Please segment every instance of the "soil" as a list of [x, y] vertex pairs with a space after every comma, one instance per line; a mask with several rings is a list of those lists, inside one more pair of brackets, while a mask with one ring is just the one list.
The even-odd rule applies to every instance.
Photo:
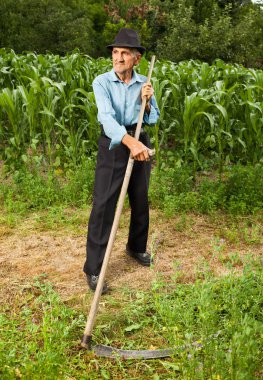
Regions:
[[[157, 211], [151, 211], [151, 223], [149, 235], [148, 249], [154, 256], [154, 264], [151, 268], [143, 267], [124, 253], [128, 228], [129, 213], [127, 209], [123, 214], [115, 242], [106, 276], [113, 292], [117, 292], [124, 288], [147, 290], [152, 286], [152, 282], [157, 278], [161, 278], [169, 284], [175, 276], [178, 281], [186, 283], [192, 282], [203, 276], [205, 270], [212, 271], [217, 277], [228, 273], [230, 263], [238, 270], [242, 268], [246, 255], [260, 256], [263, 252], [262, 232], [260, 238], [254, 244], [245, 242], [240, 235], [234, 242], [225, 238], [222, 232], [227, 230], [227, 220], [221, 224], [206, 216], [189, 215], [167, 218]], [[0, 285], [2, 290], [0, 300], [5, 300], [12, 288], [22, 287], [33, 282], [35, 277], [41, 275], [51, 281], [57, 291], [63, 299], [69, 299], [87, 294], [88, 290], [85, 276], [82, 271], [85, 256], [86, 234], [86, 225], [80, 226], [81, 233], [64, 228], [47, 230], [35, 229], [30, 217], [14, 229], [0, 224]]]

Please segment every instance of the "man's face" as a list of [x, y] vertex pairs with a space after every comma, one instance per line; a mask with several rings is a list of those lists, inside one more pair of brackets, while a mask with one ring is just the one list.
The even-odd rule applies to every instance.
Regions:
[[127, 72], [132, 70], [135, 65], [139, 63], [141, 56], [140, 54], [135, 54], [128, 48], [124, 48], [114, 47], [112, 50], [112, 58], [114, 71], [118, 74], [123, 74]]

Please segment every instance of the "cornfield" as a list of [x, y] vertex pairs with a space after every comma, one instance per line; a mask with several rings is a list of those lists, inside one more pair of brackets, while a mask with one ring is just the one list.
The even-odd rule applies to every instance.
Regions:
[[[245, 68], [239, 65], [225, 63], [220, 60], [215, 61], [213, 65], [191, 60], [176, 64], [169, 61], [156, 61], [152, 82], [161, 114], [159, 121], [155, 128], [148, 128], [156, 149], [156, 163], [160, 168], [164, 162], [178, 166], [186, 164], [192, 165], [194, 173], [200, 169], [215, 167], [222, 173], [224, 165], [239, 163], [256, 165], [263, 162], [263, 71]], [[106, 58], [94, 59], [76, 52], [64, 57], [52, 54], [40, 55], [29, 53], [22, 55], [2, 49], [0, 53], [0, 157], [11, 170], [26, 162], [45, 163], [56, 168], [73, 167], [96, 150], [98, 137], [100, 132], [97, 120], [97, 111], [91, 83], [95, 76], [111, 69], [111, 60]], [[146, 76], [148, 69], [148, 61], [143, 58], [137, 70]]]

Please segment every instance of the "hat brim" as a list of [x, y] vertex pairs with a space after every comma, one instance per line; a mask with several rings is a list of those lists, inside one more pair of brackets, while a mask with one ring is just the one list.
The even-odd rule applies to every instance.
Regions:
[[142, 46], [136, 46], [123, 43], [117, 43], [115, 44], [114, 44], [106, 46], [107, 48], [111, 50], [115, 47], [131, 48], [135, 48], [136, 49], [142, 54], [146, 51], [146, 48]]

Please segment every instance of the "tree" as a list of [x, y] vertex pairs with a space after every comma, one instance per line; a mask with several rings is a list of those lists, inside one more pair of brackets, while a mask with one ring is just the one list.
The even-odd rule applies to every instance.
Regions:
[[177, 61], [196, 58], [197, 50], [197, 28], [196, 24], [193, 19], [193, 14], [194, 10], [193, 7], [186, 7], [182, 0], [175, 13], [170, 14], [168, 19], [167, 17], [167, 25], [166, 34], [163, 39], [158, 41], [157, 50], [157, 55], [164, 56], [170, 60]]
[[142, 45], [147, 48], [146, 54], [158, 54], [159, 58], [175, 60], [198, 59], [211, 62], [218, 57], [226, 61], [233, 61], [251, 65], [255, 62], [259, 62], [262, 56], [263, 32], [263, 7], [248, 0], [116, 0], [1, 0], [0, 35], [0, 47], [6, 47], [14, 49], [18, 53], [26, 50], [41, 53], [48, 51], [62, 55], [72, 51], [76, 48], [93, 57], [105, 56], [109, 53], [105, 46], [112, 42], [116, 34], [121, 27], [130, 27], [136, 29], [139, 33]]
[[32, 50], [41, 53], [48, 51], [60, 54], [64, 54], [77, 48], [86, 53], [95, 56], [101, 53], [100, 46], [102, 40], [101, 36], [103, 27], [106, 21], [106, 15], [101, 2], [78, 0], [22, 0], [18, 2], [14, 0], [3, 0], [4, 2], [1, 7], [2, 16], [0, 22], [1, 37], [0, 42], [2, 47], [8, 47], [20, 52], [27, 50]]
[[232, 48], [234, 53], [235, 61], [242, 63], [247, 66], [251, 66], [255, 65], [261, 67], [262, 67], [263, 63], [263, 21], [263, 13], [260, 9], [252, 8], [248, 13], [244, 14], [235, 27], [234, 32], [233, 46]]
[[213, 15], [210, 19], [206, 19], [204, 23], [198, 27], [198, 36], [197, 40], [198, 48], [197, 58], [211, 63], [215, 58], [219, 58], [225, 61], [230, 61], [233, 57], [233, 53], [231, 48], [233, 40], [233, 34], [234, 34], [232, 25], [231, 18], [228, 13], [224, 13], [219, 16]]

